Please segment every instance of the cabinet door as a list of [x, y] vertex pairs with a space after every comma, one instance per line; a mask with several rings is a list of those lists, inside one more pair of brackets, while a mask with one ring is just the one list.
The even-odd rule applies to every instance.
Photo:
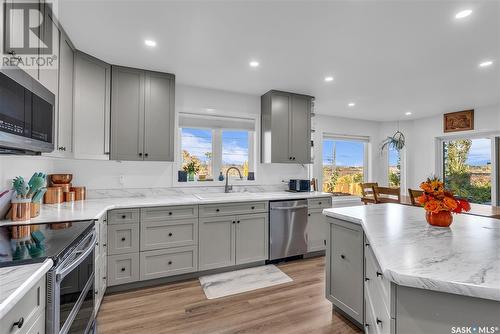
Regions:
[[204, 270], [230, 266], [235, 264], [235, 233], [236, 217], [232, 216], [223, 217], [207, 218], [199, 220], [199, 270]]
[[271, 162], [276, 163], [287, 163], [291, 162], [291, 156], [289, 150], [290, 107], [291, 101], [290, 94], [284, 93], [274, 92], [271, 97], [271, 153]]
[[[45, 40], [47, 36], [52, 35], [52, 52], [49, 52], [48, 46], [43, 45], [39, 42], [39, 54], [45, 61], [47, 63], [39, 67], [39, 81], [56, 96], [56, 102], [59, 88], [59, 82], [58, 61], [60, 60], [59, 53], [59, 31], [57, 26], [52, 19], [52, 14], [49, 8], [44, 4], [40, 4], [43, 15], [42, 21], [40, 26], [42, 38]], [[52, 59], [52, 63], [48, 62]], [[46, 39], [50, 41], [50, 38]]]
[[132, 161], [143, 160], [144, 132], [144, 122], [145, 72], [141, 70], [121, 67], [113, 66], [112, 71], [111, 98], [111, 159], [116, 160], [130, 160]]
[[170, 74], [151, 72], [146, 72], [145, 97], [145, 124], [144, 137], [144, 160], [155, 161], [174, 161], [174, 134], [175, 112], [175, 77]]
[[235, 253], [236, 260], [236, 264], [241, 264], [254, 262], [268, 259], [268, 221], [267, 214], [256, 214], [252, 215], [237, 216], [236, 233], [236, 255]]
[[354, 319], [360, 323], [363, 323], [363, 283], [364, 277], [363, 264], [364, 260], [363, 251], [363, 233], [359, 226], [348, 223], [341, 222], [330, 225], [331, 241], [331, 245], [329, 261], [330, 261], [329, 284], [330, 289], [329, 291], [335, 305], [341, 309]]
[[326, 241], [328, 230], [328, 223], [326, 222], [326, 218], [322, 213], [322, 209], [318, 209], [314, 210], [308, 210], [308, 222], [306, 231], [307, 235], [307, 252], [321, 251], [325, 250], [326, 246]]
[[73, 94], [74, 52], [67, 36], [62, 36], [60, 43], [59, 70], [59, 86], [58, 125], [59, 130], [58, 133], [57, 150], [62, 151], [67, 153], [72, 152], [73, 148]]
[[290, 144], [289, 148], [290, 154], [294, 163], [306, 164], [311, 162], [311, 144], [310, 146], [311, 138], [310, 130], [311, 114], [311, 97], [292, 94], [291, 100], [290, 125]]
[[75, 158], [90, 159], [109, 159], [110, 106], [110, 79], [111, 69], [110, 65], [78, 51], [75, 55], [74, 76], [74, 153]]

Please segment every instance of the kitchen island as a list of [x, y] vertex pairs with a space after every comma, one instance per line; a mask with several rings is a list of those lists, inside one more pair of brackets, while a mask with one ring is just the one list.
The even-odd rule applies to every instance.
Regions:
[[500, 220], [466, 215], [455, 215], [451, 228], [437, 228], [426, 224], [424, 209], [396, 204], [381, 204], [367, 206], [326, 209], [322, 212], [328, 217], [329, 229], [327, 241], [327, 298], [340, 310], [371, 333], [463, 333], [459, 330], [470, 328], [472, 333], [496, 333], [500, 324]]

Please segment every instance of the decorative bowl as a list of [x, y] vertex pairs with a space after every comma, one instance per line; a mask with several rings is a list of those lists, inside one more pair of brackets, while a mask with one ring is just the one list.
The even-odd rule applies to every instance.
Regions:
[[73, 175], [71, 174], [50, 174], [49, 177], [52, 184], [67, 184], [71, 182], [72, 180]]

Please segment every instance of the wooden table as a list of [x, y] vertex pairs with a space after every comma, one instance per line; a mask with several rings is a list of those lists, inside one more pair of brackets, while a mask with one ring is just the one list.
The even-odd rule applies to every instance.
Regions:
[[[465, 214], [494, 218], [499, 219], [500, 219], [500, 207], [488, 205], [486, 205], [472, 203], [470, 204], [471, 208], [471, 210]], [[411, 205], [410, 197], [406, 195], [402, 195], [401, 198], [400, 203], [406, 205]]]

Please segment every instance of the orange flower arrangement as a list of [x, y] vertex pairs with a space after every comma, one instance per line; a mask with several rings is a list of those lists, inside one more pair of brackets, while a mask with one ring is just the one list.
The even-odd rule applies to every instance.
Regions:
[[425, 182], [421, 182], [420, 188], [425, 192], [417, 198], [418, 202], [422, 205], [427, 212], [434, 213], [438, 213], [442, 211], [446, 211], [456, 213], [466, 212], [470, 210], [470, 205], [467, 200], [455, 198], [453, 194], [445, 189], [443, 182], [436, 177], [432, 178], [428, 178]]

